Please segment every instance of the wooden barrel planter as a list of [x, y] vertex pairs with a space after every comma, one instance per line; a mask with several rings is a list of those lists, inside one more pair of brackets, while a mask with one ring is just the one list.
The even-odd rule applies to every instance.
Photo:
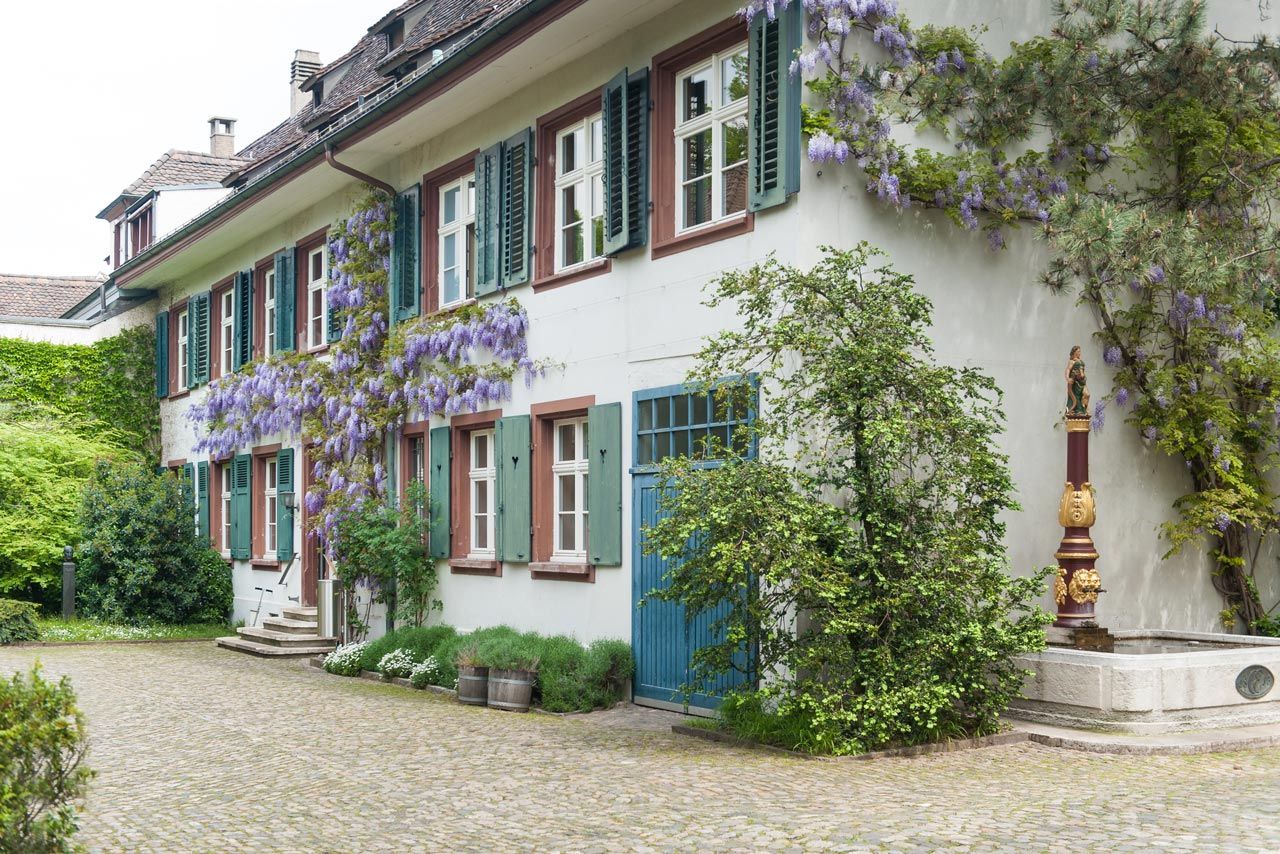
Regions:
[[485, 705], [488, 699], [489, 667], [459, 666], [458, 671], [457, 698], [460, 703], [472, 705]]
[[488, 682], [488, 706], [507, 711], [528, 712], [531, 702], [534, 682], [536, 675], [536, 671], [491, 669]]

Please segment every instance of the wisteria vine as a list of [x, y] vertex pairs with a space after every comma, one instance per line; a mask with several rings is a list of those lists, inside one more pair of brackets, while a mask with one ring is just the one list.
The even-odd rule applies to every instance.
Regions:
[[196, 450], [224, 459], [269, 437], [296, 437], [310, 452], [313, 485], [304, 498], [313, 532], [331, 541], [344, 514], [386, 491], [385, 449], [389, 434], [407, 421], [478, 410], [509, 398], [517, 375], [529, 383], [546, 369], [528, 356], [528, 317], [516, 299], [465, 305], [451, 312], [390, 324], [389, 276], [394, 228], [393, 207], [383, 193], [371, 189], [348, 217], [334, 228], [326, 242], [329, 261], [328, 304], [342, 332], [324, 358], [298, 353], [277, 353], [211, 383], [206, 398], [190, 407], [186, 416], [197, 428]]

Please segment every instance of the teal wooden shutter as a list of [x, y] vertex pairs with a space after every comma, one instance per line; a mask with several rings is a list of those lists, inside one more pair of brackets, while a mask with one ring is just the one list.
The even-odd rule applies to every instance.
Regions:
[[277, 502], [277, 560], [288, 561], [294, 557], [294, 510], [288, 507], [283, 495], [285, 493], [294, 493], [294, 449], [283, 449], [277, 452], [276, 478]]
[[613, 403], [588, 407], [588, 518], [589, 524], [588, 559], [591, 564], [614, 566], [622, 564], [622, 460], [621, 403]]
[[197, 503], [197, 495], [195, 487], [195, 465], [192, 463], [184, 463], [180, 472], [180, 480], [184, 501], [195, 507]]
[[604, 243], [605, 254], [612, 255], [626, 249], [644, 245], [647, 239], [648, 207], [649, 100], [648, 87], [648, 68], [630, 75], [625, 68], [605, 86], [602, 95], [604, 154], [605, 228]]
[[431, 429], [429, 437], [429, 489], [430, 555], [435, 558], [447, 558], [451, 555], [450, 534], [451, 509], [450, 504], [451, 476], [451, 429], [446, 426]]
[[394, 310], [394, 320], [399, 321], [418, 316], [421, 310], [421, 273], [420, 262], [421, 219], [420, 188], [416, 185], [397, 195], [395, 202], [395, 223], [390, 276]]
[[500, 560], [527, 563], [531, 558], [532, 515], [531, 510], [531, 420], [529, 414], [498, 419], [495, 430], [496, 491], [498, 496], [497, 543], [497, 555]]
[[500, 184], [502, 144], [498, 143], [478, 153], [475, 162], [476, 198], [475, 225], [476, 240], [475, 259], [476, 281], [476, 295], [480, 296], [495, 292], [499, 286], [499, 251], [501, 195]]
[[801, 43], [803, 24], [802, 3], [793, 3], [771, 20], [763, 13], [752, 18], [749, 37], [749, 128], [750, 140], [748, 209], [754, 211], [782, 204], [789, 195], [798, 191], [800, 171], [800, 79], [789, 74], [790, 59]]
[[169, 389], [168, 379], [169, 375], [169, 332], [169, 311], [156, 314], [155, 331], [155, 393], [158, 398], [168, 397]]
[[203, 544], [208, 545], [210, 536], [209, 474], [209, 463], [205, 460], [196, 464], [197, 533]]
[[248, 455], [238, 455], [231, 460], [232, 470], [231, 517], [232, 526], [230, 551], [233, 558], [246, 559], [251, 557], [252, 530], [251, 491], [252, 457]]
[[500, 262], [502, 289], [528, 282], [530, 275], [531, 247], [533, 144], [532, 128], [526, 128], [507, 140], [502, 147], [501, 229]]
[[207, 292], [191, 297], [188, 309], [188, 388], [194, 388], [208, 382], [210, 373], [210, 321], [211, 293]]
[[237, 371], [252, 361], [252, 321], [253, 315], [252, 306], [253, 278], [252, 271], [243, 271], [236, 274], [234, 289], [233, 350], [233, 370]]
[[293, 249], [287, 249], [276, 254], [274, 258], [276, 289], [275, 326], [275, 352], [290, 352], [295, 350], [296, 332], [295, 328], [296, 296], [295, 254]]

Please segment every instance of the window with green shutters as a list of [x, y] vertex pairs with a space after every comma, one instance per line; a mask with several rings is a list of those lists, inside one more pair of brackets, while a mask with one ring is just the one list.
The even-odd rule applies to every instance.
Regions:
[[237, 371], [252, 361], [253, 334], [252, 330], [253, 312], [253, 274], [251, 270], [236, 273], [234, 287], [233, 360], [232, 369]]
[[476, 198], [476, 294], [480, 296], [527, 282], [530, 278], [533, 187], [533, 134], [529, 127], [505, 141], [479, 152], [475, 162]]
[[274, 318], [274, 352], [290, 352], [295, 350], [296, 285], [295, 264], [295, 253], [292, 248], [276, 253], [274, 261], [275, 295]]
[[209, 465], [208, 461], [200, 461], [195, 466], [196, 518], [197, 536], [207, 544], [211, 536], [210, 525], [210, 514]]
[[157, 397], [163, 398], [168, 396], [169, 384], [169, 311], [157, 313], [155, 323], [155, 392]]
[[276, 500], [277, 523], [276, 527], [277, 559], [281, 561], [293, 560], [294, 552], [294, 509], [291, 505], [295, 503], [294, 492], [294, 449], [283, 449], [277, 452], [276, 463]]
[[605, 228], [604, 241], [605, 254], [612, 255], [627, 249], [645, 245], [647, 238], [648, 223], [649, 119], [650, 109], [648, 68], [631, 75], [625, 67], [604, 88], [602, 95], [604, 150]]
[[206, 292], [192, 296], [188, 305], [187, 366], [188, 373], [187, 382], [188, 388], [194, 388], [209, 381], [210, 371], [210, 335], [211, 293]]
[[252, 474], [252, 455], [245, 454], [234, 457], [231, 463], [232, 468], [231, 479], [231, 557], [239, 559], [250, 559], [252, 549], [252, 494], [251, 490]]
[[587, 499], [587, 512], [590, 526], [587, 538], [588, 562], [594, 565], [617, 566], [622, 564], [622, 461], [621, 402], [589, 406], [587, 413], [588, 494]]
[[527, 414], [498, 419], [495, 429], [495, 447], [497, 506], [498, 517], [496, 526], [497, 556], [499, 560], [526, 563], [531, 560], [532, 517], [531, 506], [531, 419]]
[[790, 63], [803, 38], [803, 11], [801, 3], [793, 3], [771, 20], [765, 14], [755, 15], [750, 26], [749, 41], [749, 119], [751, 154], [750, 160], [748, 210], [756, 211], [781, 204], [799, 189], [801, 132], [801, 81], [789, 74]]
[[430, 510], [430, 555], [436, 558], [448, 558], [451, 553], [450, 531], [451, 519], [450, 495], [451, 483], [451, 428], [446, 426], [431, 429], [429, 435], [429, 471], [428, 475]]
[[421, 205], [420, 188], [416, 185], [397, 195], [395, 202], [395, 227], [393, 236], [390, 278], [390, 289], [394, 302], [394, 320], [399, 321], [418, 316], [421, 311]]

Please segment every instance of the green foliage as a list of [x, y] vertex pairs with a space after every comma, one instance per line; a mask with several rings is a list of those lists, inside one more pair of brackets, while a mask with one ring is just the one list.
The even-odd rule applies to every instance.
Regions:
[[387, 653], [399, 649], [407, 650], [415, 662], [419, 662], [434, 654], [446, 642], [457, 636], [456, 630], [452, 626], [438, 625], [428, 627], [414, 626], [402, 627], [366, 644], [363, 648], [359, 661], [361, 670], [377, 671], [379, 662]]
[[481, 661], [491, 669], [508, 670], [537, 671], [541, 660], [543, 640], [539, 635], [529, 634], [490, 637], [477, 645], [477, 653]]
[[[424, 511], [428, 498], [421, 484], [414, 482], [402, 506], [386, 502], [367, 501], [342, 517], [333, 547], [336, 577], [349, 591], [358, 583], [366, 584], [371, 590], [376, 601], [385, 603], [398, 619], [413, 626], [422, 626], [433, 609], [441, 608], [441, 602], [433, 597], [438, 583], [435, 560], [430, 557], [428, 545], [429, 517]], [[352, 596], [347, 623], [359, 634], [367, 633], [367, 627], [359, 621]]]
[[212, 623], [194, 623], [179, 625], [151, 624], [140, 626], [75, 618], [68, 620], [57, 617], [44, 617], [37, 620], [41, 640], [51, 642], [75, 642], [133, 640], [215, 638], [227, 635], [231, 627], [224, 621]]
[[64, 546], [76, 544], [81, 537], [77, 517], [82, 491], [99, 459], [134, 460], [135, 454], [109, 441], [85, 434], [55, 420], [13, 421], [0, 416], [0, 594], [21, 591], [37, 599], [41, 592], [59, 589], [60, 569]]
[[[713, 633], [722, 640], [695, 651], [688, 692], [705, 688], [718, 674], [747, 667], [743, 650], [753, 649], [761, 687], [743, 689], [788, 732], [804, 731], [800, 749], [841, 754], [993, 730], [1024, 677], [1012, 656], [1043, 647], [1047, 615], [1035, 606], [1047, 569], [1025, 579], [1007, 575], [1002, 514], [1016, 508], [1007, 462], [994, 443], [1003, 421], [999, 392], [991, 379], [972, 369], [936, 365], [927, 336], [932, 307], [905, 276], [872, 264], [878, 253], [863, 244], [849, 252], [831, 251], [808, 273], [771, 262], [721, 277], [709, 304], [736, 303], [742, 330], [722, 333], [705, 344], [692, 378], [710, 388], [719, 377], [758, 373], [762, 415], [756, 423], [762, 459], [733, 458], [714, 468], [684, 457], [664, 463], [663, 519], [646, 532], [644, 549], [672, 560], [666, 586], [648, 596], [682, 603], [689, 619], [714, 612]], [[725, 397], [749, 392], [744, 383], [719, 387]]]
[[38, 606], [33, 603], [9, 599], [0, 599], [0, 645], [39, 640], [40, 633], [36, 621]]
[[77, 570], [78, 611], [85, 617], [137, 625], [200, 623], [226, 623], [232, 603], [231, 568], [195, 532], [193, 499], [172, 474], [158, 475], [142, 464], [113, 464], [101, 462], [85, 492], [80, 517], [83, 533]]
[[119, 445], [141, 455], [155, 456], [159, 432], [158, 402], [154, 393], [154, 339], [151, 327], [142, 325], [90, 345], [63, 345], [14, 339], [0, 339], [0, 408], [22, 413], [49, 410], [57, 414], [59, 422], [69, 424], [82, 435]]
[[0, 850], [11, 852], [63, 852], [75, 850], [71, 839], [78, 828], [75, 803], [82, 798], [93, 773], [82, 764], [87, 746], [85, 725], [67, 676], [54, 684], [43, 678], [38, 664], [29, 674], [15, 673], [10, 680], [0, 680]]
[[1271, 637], [1280, 637], [1280, 616], [1268, 614], [1257, 619], [1252, 626], [1255, 634]]

